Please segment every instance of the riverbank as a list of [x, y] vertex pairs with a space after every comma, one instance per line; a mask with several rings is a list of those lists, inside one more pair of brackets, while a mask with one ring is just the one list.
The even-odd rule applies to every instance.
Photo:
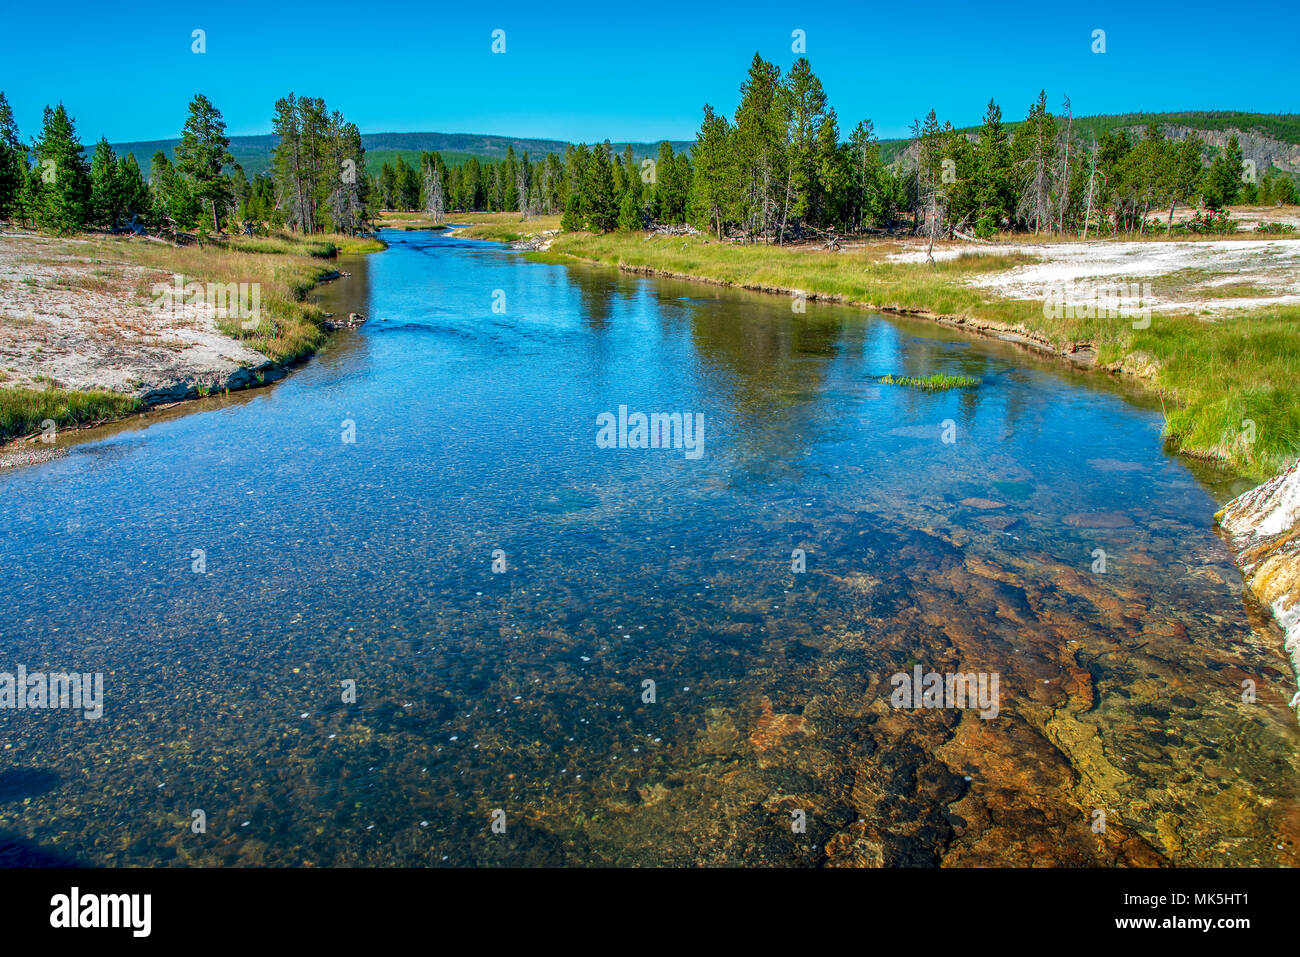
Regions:
[[[648, 237], [643, 234], [565, 234], [557, 236], [540, 259], [597, 262], [635, 273], [693, 279], [807, 299], [820, 299], [902, 313], [1013, 341], [1070, 362], [1140, 379], [1166, 403], [1166, 439], [1177, 452], [1221, 462], [1244, 476], [1260, 480], [1277, 474], [1295, 458], [1300, 429], [1300, 394], [1293, 388], [1300, 371], [1300, 305], [1282, 299], [1249, 310], [1223, 311], [1208, 317], [1162, 302], [1145, 328], [1127, 318], [1070, 317], [1045, 311], [1043, 299], [1002, 297], [993, 286], [999, 278], [1040, 266], [1046, 256], [1042, 248], [1002, 247], [974, 252], [965, 244], [939, 244], [933, 265], [924, 262], [924, 246], [902, 240], [870, 243], [836, 252], [807, 248], [778, 248], [720, 243], [702, 236]], [[1171, 272], [1144, 280], [1151, 282], [1192, 282], [1182, 261], [1173, 259]], [[1268, 243], [1300, 255], [1300, 239]], [[1211, 256], [1225, 244], [1190, 244]], [[1094, 244], [1099, 256], [1122, 243], [1103, 241]], [[1202, 266], [1207, 286], [1218, 277]], [[1103, 273], [1104, 281], [1119, 282], [1114, 271]]]
[[421, 230], [440, 231], [449, 229], [449, 235], [462, 238], [514, 243], [540, 233], [559, 232], [560, 214], [536, 214], [523, 220], [518, 212], [471, 211], [448, 214], [442, 222], [436, 222], [430, 215], [420, 212], [385, 210], [378, 215], [378, 227], [408, 231]]
[[[0, 442], [64, 428], [96, 424], [159, 405], [265, 384], [283, 377], [289, 368], [314, 353], [329, 335], [328, 316], [305, 299], [315, 285], [339, 276], [331, 261], [341, 253], [377, 251], [385, 246], [376, 239], [326, 236], [233, 237], [220, 243], [181, 247], [137, 237], [87, 236], [56, 238], [30, 233], [0, 234]], [[20, 462], [31, 456], [14, 454], [26, 443], [12, 443], [5, 461]]]

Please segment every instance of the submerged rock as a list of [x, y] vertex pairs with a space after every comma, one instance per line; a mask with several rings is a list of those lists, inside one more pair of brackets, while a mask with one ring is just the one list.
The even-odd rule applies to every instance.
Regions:
[[1114, 511], [1076, 512], [1065, 516], [1062, 520], [1065, 524], [1078, 528], [1095, 529], [1109, 529], [1131, 527], [1134, 523], [1132, 519], [1122, 513]]
[[1300, 459], [1281, 474], [1229, 502], [1215, 517], [1229, 537], [1240, 567], [1252, 592], [1271, 609], [1285, 635], [1285, 646], [1297, 671], [1300, 675]]

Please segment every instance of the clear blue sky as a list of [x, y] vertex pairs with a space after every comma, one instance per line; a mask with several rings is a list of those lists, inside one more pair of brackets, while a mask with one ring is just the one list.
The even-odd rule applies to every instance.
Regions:
[[[5, 0], [5, 29], [0, 38], [0, 86], [13, 104], [24, 140], [36, 133], [43, 105], [63, 101], [87, 144], [104, 135], [116, 142], [177, 136], [192, 94], [205, 92], [224, 114], [230, 134], [269, 133], [272, 103], [287, 92], [320, 96], [367, 132], [414, 131], [479, 132], [576, 140], [692, 139], [705, 101], [731, 115], [749, 59], [756, 50], [786, 69], [793, 60], [791, 32], [805, 30], [808, 57], [838, 112], [844, 134], [861, 118], [872, 118], [881, 137], [899, 135], [931, 106], [957, 126], [977, 123], [991, 95], [1010, 119], [1019, 119], [1042, 86], [1054, 111], [1067, 93], [1077, 114], [1204, 108], [1300, 113], [1300, 2], [1267, 0], [1263, 4], [1014, 2], [995, 5], [914, 0], [836, 4], [654, 0], [600, 4], [484, 2], [223, 2], [216, 4], [67, 2], [59, 5]], [[491, 32], [506, 30], [506, 54], [491, 54]], [[206, 30], [207, 53], [191, 53], [193, 29]], [[1106, 54], [1091, 53], [1093, 29], [1106, 30]]]

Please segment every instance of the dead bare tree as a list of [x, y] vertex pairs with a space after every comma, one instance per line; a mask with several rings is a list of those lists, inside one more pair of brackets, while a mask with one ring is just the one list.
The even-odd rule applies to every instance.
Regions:
[[1067, 120], [1067, 127], [1064, 140], [1064, 154], [1060, 186], [1060, 197], [1058, 221], [1058, 232], [1064, 233], [1064, 219], [1069, 200], [1069, 160], [1072, 130], [1072, 112], [1070, 100], [1067, 94], [1064, 98], [1064, 109]]
[[1094, 135], [1092, 146], [1090, 153], [1090, 168], [1085, 219], [1085, 224], [1083, 232], [1083, 240], [1087, 238], [1094, 194], [1094, 187], [1096, 174], [1097, 143]]
[[426, 162], [424, 169], [424, 185], [426, 212], [435, 224], [442, 224], [445, 218], [446, 202], [441, 174], [435, 167], [434, 162]]

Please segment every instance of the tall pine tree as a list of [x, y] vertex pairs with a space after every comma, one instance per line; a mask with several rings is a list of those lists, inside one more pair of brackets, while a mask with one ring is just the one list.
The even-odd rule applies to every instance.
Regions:
[[211, 212], [213, 232], [220, 232], [223, 218], [232, 201], [231, 181], [224, 171], [226, 166], [233, 163], [222, 115], [205, 95], [197, 94], [189, 105], [189, 112], [176, 153], [176, 170], [188, 179], [193, 197]]

